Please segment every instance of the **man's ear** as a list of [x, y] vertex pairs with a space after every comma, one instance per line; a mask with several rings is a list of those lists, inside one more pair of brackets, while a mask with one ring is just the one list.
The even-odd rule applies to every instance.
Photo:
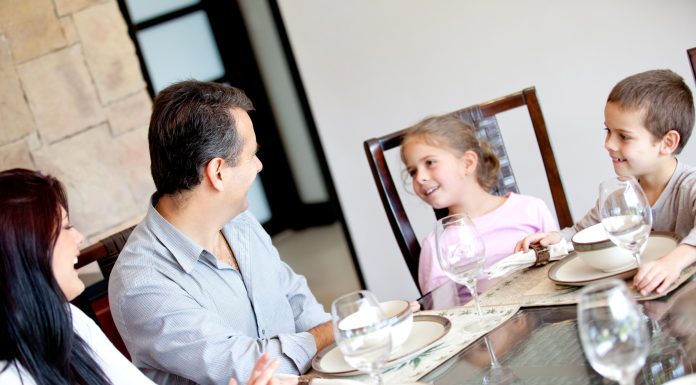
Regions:
[[209, 182], [213, 189], [220, 191], [224, 190], [224, 185], [222, 176], [222, 172], [225, 165], [225, 161], [223, 159], [215, 157], [206, 164], [204, 171], [204, 176]]
[[674, 130], [670, 130], [662, 137], [661, 142], [661, 152], [666, 155], [669, 155], [674, 153], [679, 145], [680, 141], [680, 134]]

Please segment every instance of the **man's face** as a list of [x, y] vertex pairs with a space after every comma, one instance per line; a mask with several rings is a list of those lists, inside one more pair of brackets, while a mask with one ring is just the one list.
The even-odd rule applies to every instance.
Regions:
[[248, 208], [248, 203], [247, 194], [258, 173], [262, 170], [263, 166], [261, 162], [256, 155], [258, 148], [255, 133], [253, 129], [253, 125], [248, 114], [242, 109], [235, 108], [231, 111], [235, 121], [237, 131], [241, 138], [243, 146], [237, 157], [235, 166], [226, 165], [224, 174], [225, 176], [227, 189], [232, 203], [236, 208], [235, 212], [240, 213]]

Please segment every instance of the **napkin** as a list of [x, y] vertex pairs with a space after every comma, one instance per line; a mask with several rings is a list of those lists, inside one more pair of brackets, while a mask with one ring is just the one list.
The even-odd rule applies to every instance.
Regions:
[[[493, 278], [501, 276], [520, 269], [530, 267], [534, 265], [537, 259], [536, 252], [531, 249], [526, 252], [517, 252], [497, 262], [488, 268], [484, 270], [484, 274], [489, 278]], [[572, 244], [563, 239], [560, 242], [547, 246], [549, 257], [549, 261], [559, 260], [566, 256], [573, 251]]]

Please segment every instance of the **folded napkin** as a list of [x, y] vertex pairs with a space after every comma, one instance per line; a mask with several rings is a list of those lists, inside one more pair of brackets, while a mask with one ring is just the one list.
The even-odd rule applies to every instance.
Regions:
[[559, 260], [566, 256], [573, 251], [572, 244], [563, 239], [558, 243], [550, 245], [544, 248], [539, 245], [533, 245], [528, 252], [517, 252], [501, 260], [484, 270], [484, 274], [489, 278], [495, 278], [509, 273], [516, 270], [533, 266], [539, 266], [545, 264], [549, 261]]

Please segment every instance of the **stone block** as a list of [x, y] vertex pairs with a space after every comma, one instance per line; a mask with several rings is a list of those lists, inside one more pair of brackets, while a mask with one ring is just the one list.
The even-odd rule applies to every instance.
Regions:
[[65, 46], [66, 40], [62, 28], [55, 11], [53, 0], [1, 0], [0, 5], [0, 24], [11, 43], [14, 59], [19, 63], [39, 56]]
[[108, 2], [90, 7], [73, 15], [76, 27], [84, 48], [85, 56], [90, 70], [93, 75], [102, 103], [107, 104], [143, 89], [145, 86], [134, 46], [128, 34], [127, 28], [116, 2]]
[[149, 177], [149, 161], [145, 129], [135, 130], [114, 139], [110, 134], [108, 125], [103, 124], [49, 146], [45, 146], [33, 154], [37, 167], [52, 174], [61, 180], [66, 187], [71, 208], [71, 217], [74, 223], [88, 238], [145, 213], [147, 199], [154, 189]]
[[34, 125], [30, 111], [25, 99], [24, 94], [14, 64], [10, 50], [10, 46], [4, 35], [0, 35], [0, 86], [0, 119], [0, 145], [14, 141], [28, 134], [34, 130]]
[[67, 44], [70, 45], [79, 42], [79, 36], [73, 20], [70, 15], [60, 18], [61, 25], [63, 29], [64, 35], [65, 35]]
[[0, 170], [4, 170], [12, 168], [20, 168], [35, 169], [35, 165], [30, 152], [29, 146], [25, 140], [20, 140], [0, 147]]
[[106, 119], [105, 115], [84, 62], [80, 45], [78, 44], [25, 63], [17, 67], [22, 82], [38, 129], [45, 142], [52, 142], [102, 122]]
[[54, 0], [55, 4], [56, 11], [59, 16], [62, 16], [79, 11], [92, 5], [99, 3], [102, 0]]
[[148, 93], [144, 90], [116, 102], [108, 106], [106, 110], [108, 119], [111, 127], [112, 134], [117, 135], [138, 127], [148, 126], [151, 112], [151, 108], [152, 102]]

